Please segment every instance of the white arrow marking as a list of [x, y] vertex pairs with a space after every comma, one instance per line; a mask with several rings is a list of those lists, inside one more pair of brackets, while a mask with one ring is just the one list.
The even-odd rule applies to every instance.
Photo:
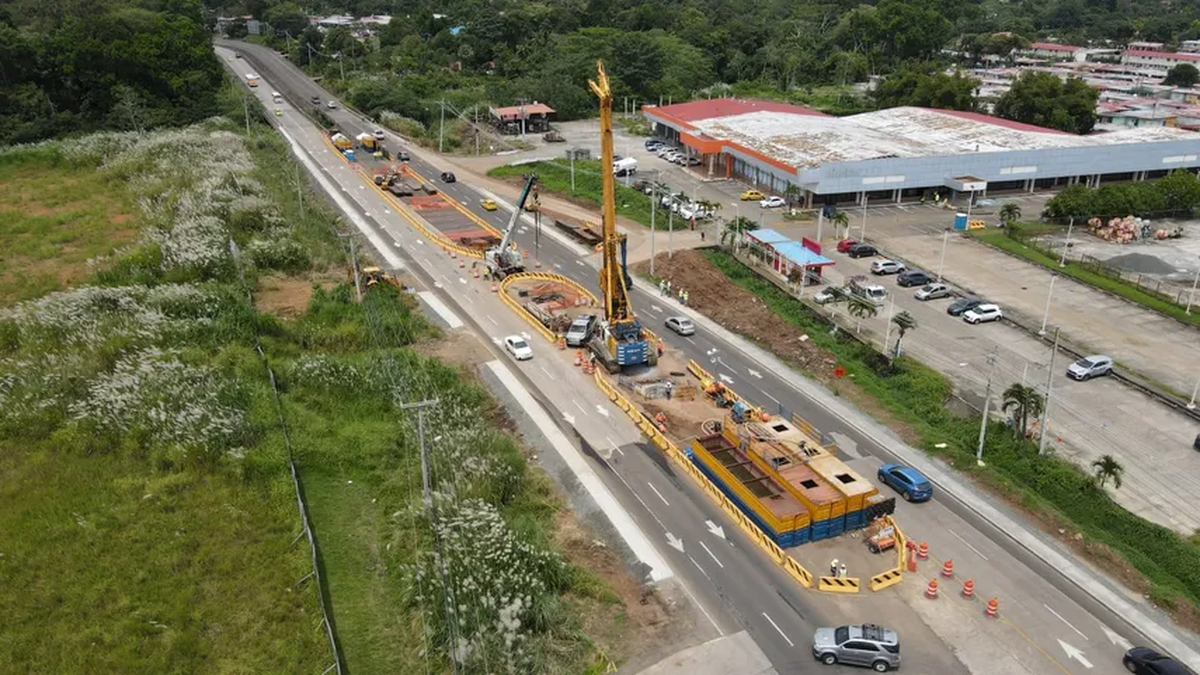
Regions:
[[417, 241], [418, 245], [425, 245], [425, 242], [421, 239], [418, 238], [416, 241]]
[[762, 374], [756, 370], [748, 369], [749, 374], [754, 377], [760, 379], [762, 379]]
[[1071, 645], [1059, 639], [1058, 642], [1065, 653], [1066, 653], [1068, 660], [1073, 659], [1078, 661], [1085, 667], [1089, 669], [1093, 668], [1093, 665], [1084, 656], [1083, 652]]
[[722, 372], [719, 376], [722, 382], [728, 385], [733, 385], [734, 381], [731, 377], [723, 373]]
[[652, 310], [657, 313], [662, 313], [662, 308], [656, 305], [651, 304], [651, 308]]
[[564, 420], [570, 425], [575, 426], [575, 418], [569, 414], [564, 412], [563, 415]]
[[673, 533], [668, 532], [666, 534], [668, 544], [673, 548], [682, 553], [684, 552], [684, 545], [682, 540], [677, 538], [672, 534]]
[[609, 417], [609, 412], [602, 405], [598, 404], [596, 406], [597, 412], [606, 417]]
[[718, 349], [717, 348], [713, 348], [705, 352], [707, 356], [711, 356], [716, 353], [717, 353]]
[[1102, 626], [1103, 631], [1112, 644], [1120, 647], [1123, 649], [1127, 650], [1132, 648], [1132, 644], [1127, 640], [1107, 627], [1108, 626]]
[[577, 259], [575, 260], [576, 264], [577, 264], [581, 266], [586, 266], [586, 264], [581, 260]]
[[708, 528], [709, 532], [725, 540], [725, 535], [722, 526], [717, 526], [714, 522], [710, 520], [706, 520], [705, 523]]
[[433, 285], [435, 286], [433, 287], [440, 289], [444, 288], [442, 284], [440, 282], [436, 282], [436, 280]]
[[465, 278], [459, 277], [459, 279], [460, 283], [465, 284], [463, 285], [467, 284], [467, 280]]

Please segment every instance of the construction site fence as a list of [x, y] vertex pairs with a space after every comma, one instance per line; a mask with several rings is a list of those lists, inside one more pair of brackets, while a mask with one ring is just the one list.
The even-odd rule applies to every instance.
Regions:
[[701, 470], [669, 439], [664, 436], [646, 416], [627, 399], [597, 370], [594, 374], [594, 378], [600, 388], [614, 404], [628, 415], [657, 447], [664, 451], [673, 462], [696, 482], [709, 497], [778, 565], [799, 584], [806, 588], [813, 588], [813, 576], [780, 547], [724, 494], [720, 488], [707, 478]]

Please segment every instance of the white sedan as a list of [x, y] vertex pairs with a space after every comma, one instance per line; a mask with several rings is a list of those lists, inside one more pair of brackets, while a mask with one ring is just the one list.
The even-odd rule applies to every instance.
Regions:
[[785, 205], [786, 201], [780, 196], [772, 196], [760, 201], [760, 208], [777, 208]]
[[515, 359], [519, 361], [532, 359], [533, 355], [532, 349], [524, 338], [518, 335], [505, 337], [504, 342], [505, 348]]

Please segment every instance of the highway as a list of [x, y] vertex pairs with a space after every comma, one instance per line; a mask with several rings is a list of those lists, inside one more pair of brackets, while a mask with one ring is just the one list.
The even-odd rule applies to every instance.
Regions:
[[[840, 598], [800, 589], [760, 552], [684, 477], [678, 475], [657, 450], [644, 443], [637, 429], [563, 359], [548, 357], [509, 366], [575, 443], [671, 569], [671, 574], [691, 595], [712, 626], [696, 628], [712, 636], [747, 630], [778, 672], [839, 672], [814, 663], [807, 642], [816, 626], [874, 620], [902, 627], [906, 671], [924, 673], [989, 672], [975, 669], [969, 645], [947, 646], [944, 636], [954, 634], [934, 617], [912, 622], [902, 593]], [[1170, 642], [1145, 638], [1142, 629], [1095, 599], [1096, 589], [1048, 563], [1027, 543], [1040, 537], [1013, 531], [993, 516], [998, 507], [951, 479], [927, 470], [939, 487], [934, 503], [901, 508], [901, 525], [963, 559], [977, 554], [979, 565], [995, 575], [1011, 608], [1012, 653], [1027, 653], [1011, 672], [1048, 673], [1086, 673], [1103, 663], [1102, 672], [1114, 670], [1126, 643]], [[272, 87], [283, 93], [290, 103], [277, 124], [304, 148], [324, 179], [337, 185], [359, 208], [357, 215], [384, 243], [395, 242], [382, 258], [399, 261], [464, 321], [502, 361], [508, 361], [494, 345], [499, 336], [527, 331], [527, 326], [507, 308], [458, 275], [453, 262], [423, 242], [386, 201], [326, 147], [318, 131], [296, 109], [315, 95], [326, 101], [332, 97], [275, 52], [248, 44], [218, 42], [220, 46], [235, 46]], [[701, 329], [693, 338], [669, 338], [673, 346], [729, 381], [740, 393], [765, 406], [798, 413], [823, 432], [834, 434], [855, 468], [868, 477], [881, 461], [927, 461], [904, 453], [905, 446], [876, 425], [849, 418], [843, 406], [833, 405], [809, 382], [725, 332], [710, 328], [697, 316]], [[596, 259], [591, 253], [551, 235], [544, 227], [537, 248], [542, 264], [596, 290]], [[677, 309], [654, 290], [635, 283], [634, 309], [655, 329]], [[510, 214], [503, 208], [491, 214], [478, 207], [482, 194], [463, 181], [438, 187], [500, 230]], [[341, 108], [325, 112], [353, 135], [376, 127], [351, 111]], [[433, 181], [443, 169], [430, 153], [409, 147], [416, 172]], [[519, 246], [534, 250], [533, 229], [526, 224], [516, 236]], [[912, 591], [920, 582], [906, 581], [900, 586]], [[392, 135], [387, 143], [394, 148], [403, 141]], [[229, 63], [235, 74], [246, 69]]]

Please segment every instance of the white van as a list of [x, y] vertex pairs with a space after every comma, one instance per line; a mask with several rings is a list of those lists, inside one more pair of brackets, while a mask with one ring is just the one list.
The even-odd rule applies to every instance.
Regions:
[[282, 95], [277, 91], [273, 91], [272, 94], [273, 101], [276, 103], [282, 103]]
[[613, 162], [613, 174], [626, 175], [636, 173], [638, 164], [637, 160], [633, 158], [621, 158], [623, 159]]

